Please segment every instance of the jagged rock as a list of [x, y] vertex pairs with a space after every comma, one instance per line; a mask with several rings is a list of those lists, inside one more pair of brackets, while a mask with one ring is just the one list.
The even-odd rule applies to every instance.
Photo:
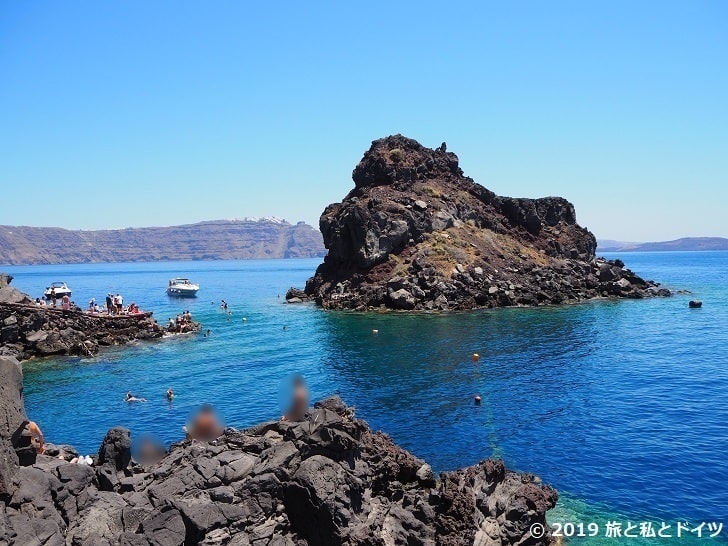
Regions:
[[702, 301], [698, 300], [690, 300], [689, 303], [689, 307], [692, 308], [698, 308], [702, 307]]
[[129, 464], [131, 460], [131, 431], [123, 427], [114, 427], [108, 431], [99, 449], [98, 458], [98, 465], [109, 465], [117, 471], [124, 470]]
[[27, 304], [31, 303], [31, 299], [20, 291], [14, 288], [9, 286], [4, 287], [0, 288], [0, 303], [19, 304]]
[[18, 443], [23, 423], [27, 420], [22, 399], [23, 386], [22, 381], [22, 372], [16, 358], [0, 356], [0, 498], [11, 493], [13, 489], [13, 481], [17, 473], [19, 463], [14, 444]]
[[415, 297], [409, 292], [403, 288], [402, 289], [394, 291], [389, 294], [389, 299], [393, 308], [407, 310], [415, 308], [417, 302]]
[[[355, 187], [341, 202], [327, 206], [319, 221], [328, 254], [306, 286], [305, 293], [325, 308], [364, 310], [381, 307], [404, 310], [450, 310], [517, 305], [538, 305], [574, 302], [604, 296], [635, 298], [669, 294], [649, 289], [657, 286], [624, 268], [622, 261], [595, 260], [596, 238], [577, 223], [573, 205], [560, 197], [533, 199], [498, 196], [462, 174], [456, 155], [441, 148], [430, 150], [411, 139], [398, 135], [374, 141], [352, 173]], [[391, 287], [390, 278], [399, 277], [401, 286]]]

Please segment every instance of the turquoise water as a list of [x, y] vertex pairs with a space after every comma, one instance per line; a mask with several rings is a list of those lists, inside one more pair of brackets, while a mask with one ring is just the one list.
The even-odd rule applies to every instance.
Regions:
[[[357, 414], [441, 471], [472, 464], [488, 456], [502, 457], [509, 467], [536, 473], [559, 490], [563, 499], [549, 517], [551, 521], [598, 526], [598, 536], [573, 540], [573, 544], [670, 543], [605, 537], [607, 522], [670, 524], [675, 536], [677, 522], [724, 524], [723, 541], [728, 533], [728, 253], [639, 253], [619, 255], [633, 270], [670, 288], [692, 290], [692, 294], [665, 299], [593, 302], [575, 306], [529, 309], [505, 309], [446, 315], [345, 314], [321, 311], [310, 305], [285, 305], [282, 298], [289, 286], [303, 286], [319, 260], [290, 260], [8, 267], [17, 287], [36, 296], [55, 279], [68, 282], [79, 305], [112, 291], [153, 311], [161, 322], [188, 308], [212, 336], [193, 335], [107, 350], [95, 358], [39, 360], [24, 364], [26, 408], [31, 418], [39, 422], [50, 442], [74, 444], [83, 453], [95, 452], [107, 428], [124, 424], [137, 436], [147, 432], [168, 443], [182, 438], [181, 427], [199, 404], [211, 401], [229, 426], [243, 427], [278, 416], [284, 407], [283, 386], [292, 372], [304, 374], [314, 399], [336, 392], [357, 408]], [[167, 279], [185, 275], [203, 286], [196, 300], [173, 300], [164, 295]], [[150, 402], [130, 405], [121, 400], [128, 389]], [[679, 543], [717, 543], [694, 533]], [[169, 405], [163, 393], [170, 386], [180, 395]], [[703, 309], [688, 309], [688, 299], [703, 299]], [[228, 300], [231, 316], [219, 309], [220, 299]], [[475, 393], [483, 398], [479, 408], [472, 403]], [[476, 352], [481, 356], [477, 365], [470, 356]]]

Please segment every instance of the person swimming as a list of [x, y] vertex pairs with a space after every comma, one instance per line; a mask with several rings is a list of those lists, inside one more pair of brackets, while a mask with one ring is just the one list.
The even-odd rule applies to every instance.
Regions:
[[174, 398], [175, 396], [174, 391], [170, 388], [168, 388], [166, 392], [166, 394], [167, 400], [171, 402]]
[[130, 390], [126, 395], [125, 400], [127, 402], [145, 402], [148, 401], [144, 398], [134, 396], [131, 392]]

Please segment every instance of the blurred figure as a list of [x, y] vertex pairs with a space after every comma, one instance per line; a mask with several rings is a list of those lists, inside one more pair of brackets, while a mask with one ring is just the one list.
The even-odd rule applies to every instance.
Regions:
[[39, 426], [33, 421], [29, 421], [27, 425], [28, 431], [30, 435], [32, 444], [35, 447], [37, 452], [42, 454], [45, 450], [44, 445], [44, 437], [42, 432]]
[[216, 416], [212, 406], [209, 404], [204, 404], [190, 426], [187, 430], [187, 435], [189, 439], [194, 439], [208, 441], [218, 438], [224, 431]]
[[291, 402], [289, 408], [282, 417], [282, 420], [293, 421], [298, 421], [303, 420], [308, 412], [309, 406], [309, 396], [307, 387], [304, 378], [299, 375], [293, 377], [292, 383]]
[[163, 458], [166, 454], [166, 450], [164, 446], [161, 442], [150, 436], [145, 435], [141, 437], [138, 450], [138, 460], [143, 464], [152, 464], [157, 462]]
[[172, 402], [175, 396], [174, 392], [172, 388], [168, 388], [166, 392], [167, 401]]

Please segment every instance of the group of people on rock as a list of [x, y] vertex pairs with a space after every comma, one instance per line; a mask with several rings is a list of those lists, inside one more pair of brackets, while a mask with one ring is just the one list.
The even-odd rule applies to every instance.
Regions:
[[[55, 292], [55, 289], [51, 288], [51, 292], [50, 294], [49, 301], [46, 301], [45, 296], [42, 298], [36, 298], [35, 302], [34, 302], [36, 306], [50, 306], [54, 308], [58, 307], [58, 298]], [[60, 299], [60, 307], [65, 311], [70, 310], [73, 303], [68, 295], [64, 294]]]
[[[91, 298], [88, 304], [88, 312], [91, 314], [105, 314], [110, 315], [133, 314], [138, 314], [142, 313], [139, 307], [136, 303], [130, 303], [128, 307], [124, 308], [123, 296], [117, 293], [116, 295], [108, 293], [106, 297], [104, 306], [99, 306], [95, 298]], [[59, 306], [59, 300], [60, 298], [60, 307], [65, 311], [69, 311], [74, 304], [66, 293], [59, 298], [56, 295], [55, 291], [52, 287], [50, 294], [46, 300], [46, 296], [36, 298], [34, 302], [35, 306], [49, 306], [55, 308]]]
[[110, 315], [133, 314], [139, 314], [141, 311], [136, 303], [132, 303], [127, 307], [125, 309], [123, 302], [123, 296], [118, 293], [115, 295], [108, 293], [105, 299], [105, 305], [101, 307], [98, 304], [95, 298], [91, 298], [88, 305], [88, 312], [92, 314], [105, 314]]
[[193, 331], [196, 327], [192, 319], [192, 316], [188, 309], [181, 314], [176, 315], [175, 319], [169, 318], [168, 321], [168, 331], [172, 333], [183, 333]]

